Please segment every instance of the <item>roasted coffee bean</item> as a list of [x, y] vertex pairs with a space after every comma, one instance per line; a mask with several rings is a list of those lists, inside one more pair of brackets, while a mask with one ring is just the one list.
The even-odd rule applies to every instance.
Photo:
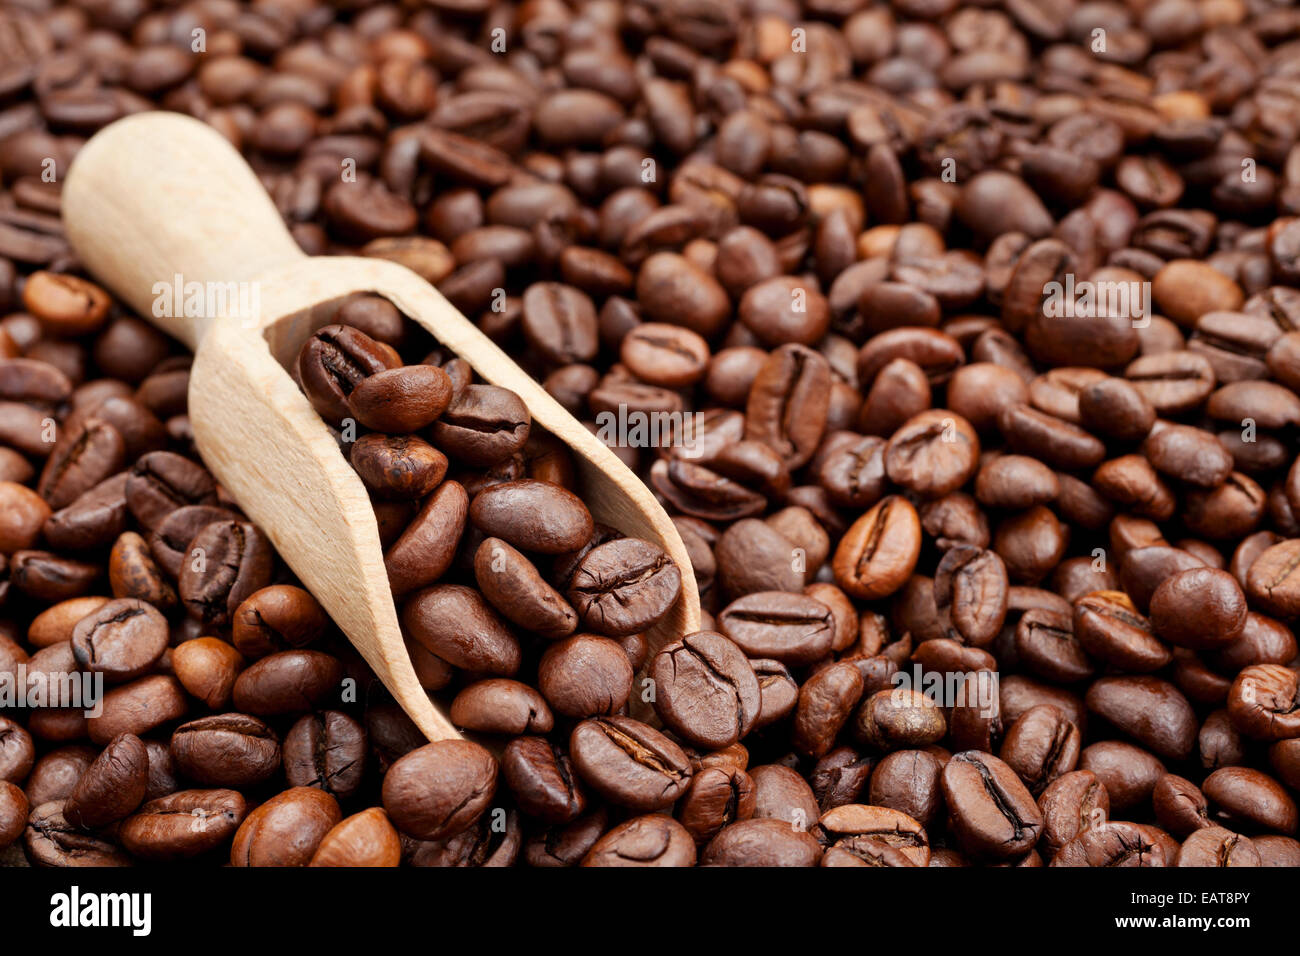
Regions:
[[450, 568], [466, 526], [469, 508], [469, 496], [462, 484], [449, 480], [442, 483], [424, 502], [419, 511], [385, 553], [385, 566], [393, 593], [399, 597], [419, 588], [434, 584]]
[[459, 740], [432, 743], [413, 750], [392, 765], [383, 780], [383, 807], [395, 826], [402, 832], [419, 839], [436, 840], [454, 835], [473, 825], [491, 802], [496, 790], [497, 761], [479, 745]]
[[864, 701], [855, 718], [854, 729], [860, 739], [870, 746], [886, 752], [902, 748], [913, 749], [935, 743], [943, 737], [947, 730], [946, 722], [942, 711], [925, 695], [912, 689], [879, 690]]
[[1007, 859], [1030, 850], [1041, 835], [1043, 818], [1031, 795], [1011, 768], [996, 757], [975, 751], [954, 754], [945, 767], [942, 776], [942, 786], [954, 829], [964, 848], [973, 855], [995, 859]]
[[149, 762], [145, 744], [135, 735], [124, 734], [113, 739], [85, 772], [72, 791], [63, 807], [64, 817], [73, 824], [88, 829], [96, 829], [123, 818], [134, 812], [145, 798], [149, 774]]
[[[315, 410], [330, 424], [337, 427], [353, 413], [349, 406], [349, 398], [356, 387], [365, 379], [393, 366], [392, 355], [373, 339], [358, 329], [341, 325], [330, 325], [319, 330], [305, 342], [298, 356], [296, 372]], [[352, 191], [346, 189], [334, 190], [343, 195], [351, 195]]]
[[831, 749], [838, 735], [860, 700], [864, 687], [863, 675], [853, 662], [840, 662], [819, 671], [808, 679], [801, 688], [794, 721], [794, 745], [797, 750], [814, 758], [821, 757]]
[[134, 856], [154, 862], [170, 862], [198, 857], [222, 847], [233, 837], [246, 816], [246, 802], [239, 793], [228, 789], [185, 790], [147, 802], [134, 814], [124, 820], [118, 831], [123, 847]]
[[105, 680], [117, 683], [128, 681], [151, 671], [168, 646], [169, 632], [166, 620], [156, 608], [135, 598], [111, 600], [79, 621], [72, 631], [71, 646], [78, 665], [92, 672], [105, 674]]
[[1297, 824], [1297, 812], [1295, 802], [1274, 779], [1259, 771], [1246, 767], [1222, 767], [1210, 774], [1203, 783], [1203, 790], [1210, 803], [1212, 816], [1227, 825], [1253, 829], [1260, 828], [1293, 834]]
[[758, 717], [761, 705], [759, 681], [741, 649], [721, 634], [705, 631], [689, 635], [662, 648], [651, 663], [648, 673], [655, 686], [654, 708], [664, 723], [680, 737], [695, 745], [712, 749], [720, 749], [734, 744], [747, 734]]
[[1261, 865], [1260, 856], [1251, 840], [1221, 827], [1212, 826], [1195, 831], [1184, 841], [1174, 865], [1180, 867], [1249, 867]]
[[1227, 706], [1232, 725], [1241, 733], [1251, 738], [1271, 741], [1288, 739], [1300, 736], [1300, 680], [1295, 672], [1283, 666], [1272, 664], [1260, 664], [1244, 668], [1234, 680], [1228, 696]]
[[719, 614], [717, 621], [720, 631], [751, 658], [768, 658], [792, 665], [808, 664], [821, 658], [829, 652], [834, 636], [834, 619], [829, 607], [815, 599], [785, 592], [757, 592], [734, 601]]
[[126, 504], [137, 521], [149, 531], [157, 529], [164, 519], [180, 508], [197, 505], [218, 505], [216, 487], [211, 475], [199, 465], [172, 452], [158, 451], [143, 456], [131, 468], [126, 483]]
[[117, 845], [96, 835], [84, 832], [80, 826], [70, 823], [63, 814], [63, 801], [50, 801], [34, 806], [25, 822], [27, 826], [22, 835], [24, 847], [28, 858], [38, 866], [63, 867], [75, 866], [98, 867], [131, 866], [131, 858]]
[[520, 666], [521, 654], [518, 642], [503, 622], [477, 592], [460, 585], [440, 584], [415, 592], [406, 603], [401, 612], [402, 627], [409, 637], [452, 666], [483, 675], [513, 676]]
[[705, 848], [700, 857], [700, 866], [715, 866], [813, 867], [819, 864], [823, 850], [816, 838], [806, 831], [793, 827], [786, 821], [767, 818], [758, 818], [731, 824], [718, 833]]
[[469, 515], [474, 525], [486, 534], [499, 537], [524, 550], [548, 554], [559, 554], [576, 550], [590, 538], [594, 527], [591, 515], [579, 498], [561, 487], [544, 482], [525, 480], [502, 483], [485, 489], [475, 496], [471, 503]]
[[691, 772], [689, 761], [679, 747], [661, 733], [631, 718], [612, 716], [585, 720], [574, 728], [570, 738], [570, 751], [574, 765], [583, 781], [607, 800], [634, 810], [650, 812], [668, 807], [689, 787]]
[[[814, 834], [826, 844], [827, 857], [842, 854], [865, 861], [866, 865], [929, 865], [930, 848], [927, 834], [919, 822], [900, 811], [884, 807], [849, 804], [826, 811], [821, 817]], [[879, 859], [881, 847], [897, 852], [903, 859], [898, 862], [884, 862]], [[847, 861], [823, 860], [822, 865], [854, 865]]]
[[1201, 650], [1212, 650], [1230, 645], [1238, 639], [1247, 623], [1247, 606], [1245, 598], [1235, 580], [1228, 572], [1207, 568], [1193, 568], [1174, 575], [1159, 584], [1151, 598], [1151, 626], [1163, 639], [1180, 646]]
[[363, 776], [367, 739], [366, 730], [356, 720], [339, 711], [326, 710], [305, 715], [297, 720], [285, 736], [282, 748], [284, 772], [287, 780], [293, 787], [317, 787], [344, 801], [357, 791]]
[[583, 814], [588, 807], [588, 799], [577, 779], [569, 756], [541, 737], [517, 737], [507, 745], [502, 755], [501, 769], [506, 783], [522, 811], [549, 824], [569, 823]]
[[337, 694], [342, 680], [342, 669], [338, 660], [329, 654], [312, 650], [287, 650], [263, 657], [242, 671], [235, 681], [232, 700], [239, 711], [261, 716], [303, 712], [317, 708]]
[[204, 786], [239, 788], [251, 787], [268, 779], [280, 769], [281, 759], [280, 743], [274, 732], [262, 721], [244, 714], [230, 713], [191, 721], [178, 727], [171, 738], [170, 751], [177, 768], [187, 777]]
[[527, 439], [532, 420], [521, 400], [513, 393], [495, 386], [472, 384], [454, 393], [456, 397], [432, 426], [431, 436], [436, 447], [446, 454], [477, 467], [492, 465], [519, 451]]
[[205, 624], [220, 626], [229, 622], [241, 603], [254, 592], [270, 583], [273, 561], [271, 546], [261, 531], [251, 524], [237, 521], [219, 521], [205, 526], [191, 541], [181, 569], [178, 590], [189, 614]]
[[280, 793], [250, 811], [235, 834], [231, 847], [230, 864], [236, 867], [274, 866], [304, 866], [309, 863], [326, 835], [341, 822], [342, 815], [337, 801], [327, 793], [308, 787], [296, 787]]
[[1055, 853], [1082, 833], [1107, 821], [1109, 810], [1109, 797], [1105, 787], [1093, 772], [1086, 770], [1076, 770], [1064, 774], [1049, 783], [1038, 799], [1038, 805], [1044, 821], [1041, 845], [1045, 851]]
[[992, 642], [1000, 630], [1005, 619], [1009, 586], [1006, 567], [995, 553], [965, 545], [957, 545], [947, 550], [939, 563], [934, 580], [935, 608], [948, 632], [960, 642], [978, 647], [986, 646]]
[[490, 537], [484, 539], [476, 551], [474, 563], [475, 577], [481, 591], [494, 608], [513, 623], [526, 630], [551, 639], [569, 636], [578, 627], [578, 615], [570, 604], [546, 582], [533, 563], [524, 555], [502, 539]]
[[971, 424], [956, 414], [943, 409], [928, 409], [906, 422], [891, 437], [884, 454], [886, 473], [894, 483], [922, 497], [929, 498], [938, 497], [955, 490], [967, 482], [977, 469], [980, 449], [979, 440]]
[[544, 698], [537, 691], [525, 684], [505, 679], [488, 679], [473, 683], [459, 693], [452, 703], [450, 713], [453, 723], [464, 728], [481, 732], [517, 734], [530, 733], [547, 733], [554, 727], [554, 717]]
[[401, 862], [401, 842], [398, 834], [381, 808], [372, 807], [342, 820], [326, 833], [319, 843], [308, 864], [313, 867], [397, 867]]
[[43, 468], [36, 490], [54, 511], [63, 508], [102, 481], [121, 470], [126, 454], [126, 447], [121, 433], [110, 422], [100, 419], [89, 419], [78, 429], [69, 434], [61, 435]]
[[347, 395], [346, 403], [352, 415], [364, 426], [380, 432], [393, 433], [413, 432], [428, 426], [446, 410], [453, 397], [452, 381], [443, 369], [424, 364], [385, 369], [374, 373], [358, 381]]
[[203, 637], [187, 641], [172, 650], [171, 670], [186, 692], [212, 710], [224, 710], [230, 702], [236, 678], [246, 661], [232, 645], [218, 638]]
[[654, 814], [633, 818], [613, 828], [595, 843], [581, 862], [583, 867], [668, 867], [691, 866], [696, 862], [696, 847], [691, 835], [680, 823], [665, 815]]
[[377, 497], [402, 500], [421, 499], [434, 490], [446, 475], [448, 464], [446, 457], [431, 445], [416, 437], [407, 435], [383, 435], [373, 432], [358, 439], [351, 447], [350, 462], [369, 491]]
[[1066, 867], [1154, 867], [1168, 865], [1163, 849], [1151, 840], [1148, 828], [1125, 822], [1104, 822], [1097, 826], [1088, 828], [1062, 846], [1053, 858], [1051, 865]]
[[1126, 594], [1120, 591], [1097, 591], [1077, 599], [1073, 611], [1073, 632], [1079, 643], [1088, 654], [1130, 671], [1145, 673], [1158, 670], [1171, 660], [1171, 652], [1153, 633], [1150, 622], [1138, 612]]
[[916, 567], [922, 542], [920, 520], [915, 509], [906, 499], [892, 495], [883, 499], [855, 522], [845, 534], [834, 556], [832, 565], [836, 583], [845, 591], [855, 597], [866, 600], [888, 596], [899, 589]]
[[585, 634], [579, 634], [550, 645], [538, 664], [538, 688], [552, 708], [564, 716], [579, 718], [616, 713], [626, 704], [632, 688], [633, 672], [626, 654], [617, 643], [607, 638]]
[[1039, 795], [1051, 782], [1074, 769], [1082, 746], [1080, 730], [1058, 709], [1050, 705], [1039, 705], [1024, 712], [1008, 729], [999, 752], [1000, 758], [1017, 772], [1033, 794]]
[[831, 379], [829, 364], [821, 354], [801, 345], [787, 344], [775, 349], [759, 371], [749, 392], [745, 418], [745, 437], [771, 446], [790, 469], [794, 469], [806, 463], [812, 456], [825, 429], [829, 407]]
[[1246, 577], [1245, 590], [1265, 610], [1285, 619], [1300, 617], [1300, 569], [1300, 539], [1290, 539], [1273, 545], [1262, 552], [1249, 567]]
[[1103, 717], [1121, 731], [1130, 735], [1160, 756], [1175, 760], [1186, 759], [1195, 745], [1197, 722], [1189, 702], [1172, 684], [1150, 677], [1107, 677], [1098, 679], [1088, 691], [1087, 700], [1089, 710]]
[[664, 615], [680, 594], [681, 576], [676, 564], [655, 544], [635, 538], [621, 538], [595, 547], [580, 560], [569, 580], [567, 595], [585, 627], [609, 636], [623, 636], [644, 630]]
[[237, 609], [232, 622], [232, 642], [244, 657], [257, 658], [281, 650], [301, 648], [313, 643], [322, 636], [328, 625], [328, 620], [318, 602], [305, 590], [289, 585], [273, 585], [252, 593]]

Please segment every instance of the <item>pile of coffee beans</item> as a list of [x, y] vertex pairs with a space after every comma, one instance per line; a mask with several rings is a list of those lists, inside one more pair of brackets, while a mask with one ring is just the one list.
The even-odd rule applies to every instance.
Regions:
[[[196, 859], [247, 864], [1300, 866], [1296, 800], [1300, 784], [1300, 322], [1300, 10], [1262, 0], [428, 0], [421, 3], [199, 0], [161, 9], [141, 0], [8, 0], [0, 19], [0, 673], [102, 675], [109, 691], [100, 717], [72, 708], [0, 707], [0, 855], [42, 864]], [[154, 107], [204, 119], [245, 153], [305, 251], [391, 258], [431, 281], [643, 477], [671, 513], [691, 556], [707, 629], [654, 649], [643, 636], [669, 586], [627, 608], [605, 585], [664, 568], [652, 547], [590, 522], [565, 448], [533, 432], [516, 398], [482, 383], [379, 297], [351, 297], [303, 350], [298, 378], [372, 496], [391, 581], [419, 677], [477, 741], [427, 744], [195, 456], [184, 410], [188, 357], [80, 274], [58, 220], [60, 183], [84, 139], [117, 117]], [[690, 441], [645, 439], [660, 415], [695, 421]]]

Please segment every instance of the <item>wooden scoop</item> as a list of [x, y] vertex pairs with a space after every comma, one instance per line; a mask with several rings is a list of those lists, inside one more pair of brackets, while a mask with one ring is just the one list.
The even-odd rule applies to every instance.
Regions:
[[[87, 268], [138, 314], [194, 350], [188, 410], [198, 450], [209, 469], [274, 544], [278, 552], [352, 642], [429, 740], [456, 738], [460, 734], [419, 684], [400, 631], [370, 498], [326, 427], [286, 370], [306, 338], [331, 321], [336, 301], [358, 291], [382, 295], [470, 365], [483, 380], [518, 392], [536, 423], [567, 443], [574, 453], [584, 499], [596, 520], [660, 545], [681, 570], [681, 596], [647, 638], [652, 649], [700, 628], [699, 596], [687, 553], [674, 526], [651, 493], [624, 464], [431, 286], [406, 268], [385, 260], [351, 257], [307, 257], [300, 251], [253, 172], [224, 137], [198, 121], [179, 114], [156, 112], [128, 116], [99, 132], [82, 148], [69, 173], [61, 199], [68, 237]], [[228, 293], [226, 303], [199, 317], [186, 317], [179, 305], [166, 315], [154, 314], [162, 287], [174, 287], [178, 281]], [[239, 292], [260, 304], [259, 315], [240, 315]]]

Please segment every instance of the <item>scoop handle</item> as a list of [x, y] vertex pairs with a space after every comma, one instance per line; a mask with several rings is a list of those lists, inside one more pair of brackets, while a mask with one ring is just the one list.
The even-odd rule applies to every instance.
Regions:
[[258, 327], [260, 292], [255, 277], [304, 258], [265, 189], [234, 147], [211, 127], [180, 113], [144, 112], [118, 120], [94, 135], [82, 148], [71, 166], [61, 197], [67, 237], [86, 268], [140, 316], [194, 349], [216, 317]]

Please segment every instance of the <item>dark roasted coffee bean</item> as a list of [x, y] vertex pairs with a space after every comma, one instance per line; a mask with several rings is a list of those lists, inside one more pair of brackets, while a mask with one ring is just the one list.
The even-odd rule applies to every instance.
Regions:
[[590, 538], [594, 527], [590, 513], [579, 498], [564, 488], [549, 483], [525, 479], [499, 484], [483, 490], [471, 502], [469, 516], [474, 525], [486, 534], [502, 538], [521, 549], [546, 554], [557, 554], [577, 550]]
[[398, 760], [388, 771], [383, 781], [383, 806], [396, 827], [401, 831], [419, 839], [436, 840], [451, 836], [472, 826], [489, 804], [496, 790], [497, 761], [479, 745], [464, 741], [442, 741], [420, 747]]
[[299, 718], [285, 736], [282, 749], [286, 780], [294, 787], [317, 787], [345, 801], [357, 791], [363, 776], [367, 737], [365, 729], [354, 719], [339, 711], [326, 710]]
[[280, 743], [274, 732], [262, 721], [244, 714], [233, 713], [201, 718], [182, 725], [172, 734], [170, 751], [178, 769], [187, 777], [204, 786], [243, 788], [254, 786], [268, 779], [280, 769], [281, 759]]
[[661, 548], [647, 541], [635, 538], [621, 538], [594, 547], [578, 563], [570, 577], [566, 594], [585, 627], [602, 634], [618, 637], [643, 631], [661, 618], [676, 601], [681, 587], [681, 571]]
[[689, 761], [679, 747], [653, 728], [626, 717], [612, 716], [585, 720], [574, 728], [570, 738], [570, 751], [574, 765], [582, 779], [604, 798], [622, 806], [646, 812], [667, 808], [687, 790], [691, 775]]
[[1260, 856], [1251, 840], [1221, 827], [1212, 826], [1195, 831], [1184, 841], [1174, 865], [1181, 867], [1249, 867], [1261, 865]]
[[232, 838], [246, 815], [246, 802], [239, 793], [228, 789], [185, 790], [147, 802], [134, 814], [123, 821], [118, 832], [123, 846], [134, 856], [154, 862], [171, 862], [198, 857], [222, 847]]
[[232, 700], [238, 711], [261, 716], [298, 713], [318, 708], [338, 693], [342, 679], [342, 669], [338, 660], [329, 654], [312, 650], [286, 650], [263, 657], [241, 672], [235, 682]]
[[1011, 768], [996, 757], [975, 751], [968, 751], [954, 755], [942, 773], [942, 785], [954, 829], [963, 846], [973, 855], [998, 859], [1007, 859], [1031, 849], [1042, 832], [1043, 818], [1032, 797]]
[[119, 846], [93, 834], [86, 833], [81, 827], [70, 822], [63, 813], [64, 801], [51, 801], [34, 806], [26, 820], [26, 828], [23, 832], [23, 843], [28, 858], [38, 866], [63, 867], [74, 866], [107, 867], [131, 866], [131, 859]]
[[517, 737], [507, 745], [502, 755], [501, 771], [506, 783], [519, 806], [524, 812], [549, 824], [561, 824], [571, 822], [587, 810], [588, 798], [578, 781], [569, 756], [542, 737]]
[[532, 420], [521, 400], [513, 393], [495, 386], [471, 384], [455, 392], [455, 398], [432, 427], [431, 436], [436, 446], [445, 453], [470, 465], [478, 467], [490, 466], [519, 451], [527, 439]]
[[96, 829], [123, 818], [134, 812], [145, 798], [149, 774], [149, 761], [145, 745], [137, 736], [125, 734], [113, 739], [77, 782], [63, 808], [64, 817], [75, 825], [88, 829]]
[[172, 452], [158, 451], [143, 456], [131, 468], [125, 487], [126, 504], [137, 521], [148, 531], [156, 530], [168, 516], [180, 508], [197, 505], [218, 505], [216, 487], [211, 475], [201, 466]]
[[407, 500], [423, 498], [435, 489], [446, 475], [448, 464], [446, 457], [434, 447], [413, 435], [385, 435], [374, 433], [359, 438], [351, 447], [350, 462], [370, 492], [380, 498]]
[[831, 380], [829, 365], [821, 354], [801, 345], [787, 344], [775, 349], [758, 373], [750, 390], [746, 409], [745, 437], [769, 445], [780, 455], [787, 466], [793, 469], [805, 464], [812, 456], [825, 428], [829, 405]]
[[700, 864], [704, 866], [743, 866], [808, 867], [817, 866], [823, 851], [817, 840], [806, 830], [794, 828], [786, 820], [759, 818], [734, 823], [720, 831], [705, 848], [700, 857]]
[[271, 546], [261, 531], [251, 524], [237, 521], [220, 521], [205, 526], [190, 543], [180, 574], [179, 592], [189, 614], [204, 623], [219, 626], [227, 623], [244, 600], [254, 592], [270, 583], [273, 561]]
[[250, 811], [233, 838], [230, 855], [230, 865], [237, 867], [272, 866], [304, 866], [308, 864], [327, 833], [341, 822], [342, 814], [337, 801], [329, 794], [310, 787], [297, 787], [280, 793]]
[[149, 672], [167, 649], [170, 632], [166, 620], [156, 608], [135, 598], [112, 600], [78, 622], [72, 633], [71, 647], [78, 664], [91, 672], [104, 674], [107, 681], [124, 682]]
[[732, 602], [717, 617], [719, 629], [751, 658], [768, 658], [792, 665], [808, 664], [821, 658], [829, 652], [834, 636], [834, 619], [829, 607], [813, 598], [784, 592], [756, 592]]
[[655, 686], [654, 707], [666, 726], [691, 744], [712, 749], [721, 749], [737, 742], [749, 732], [760, 713], [761, 697], [758, 679], [741, 649], [721, 634], [704, 631], [689, 635], [662, 648], [653, 660], [648, 673]]
[[1041, 845], [1045, 851], [1055, 852], [1082, 833], [1107, 821], [1110, 804], [1106, 788], [1094, 773], [1088, 770], [1076, 770], [1064, 774], [1049, 783], [1038, 799], [1038, 805], [1044, 821]]

